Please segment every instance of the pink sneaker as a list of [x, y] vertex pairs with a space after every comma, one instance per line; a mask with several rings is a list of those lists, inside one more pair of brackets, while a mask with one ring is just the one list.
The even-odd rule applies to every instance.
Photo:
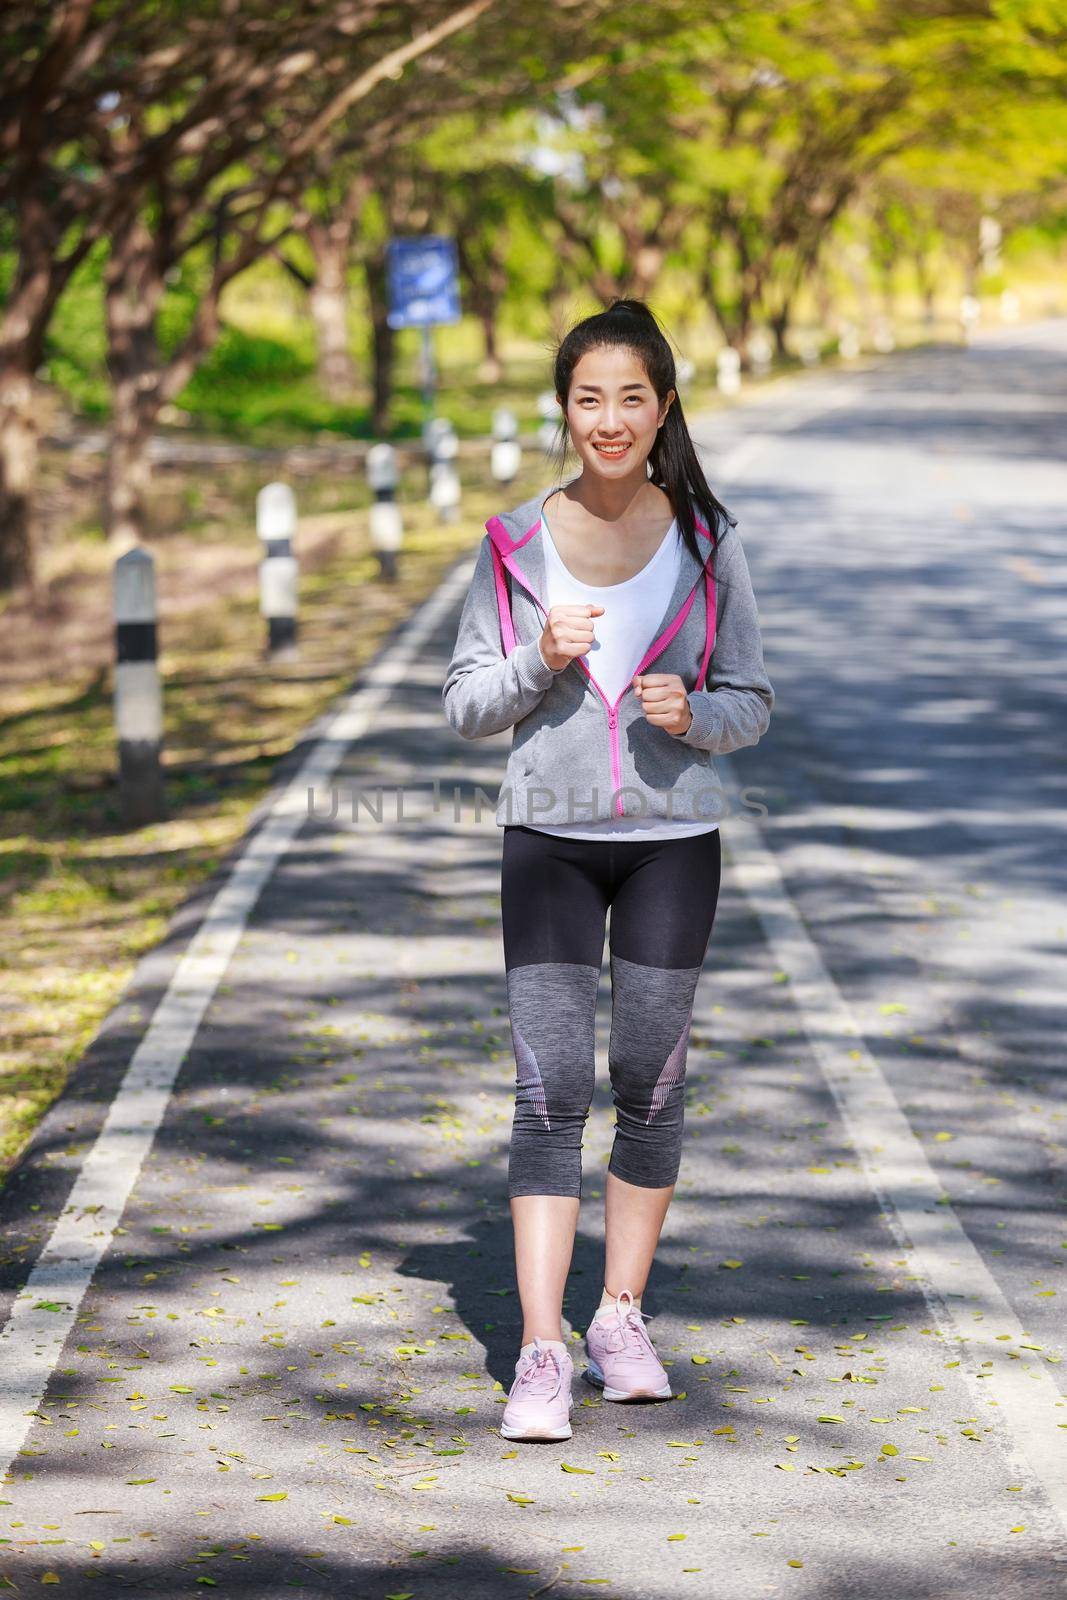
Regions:
[[571, 1388], [573, 1361], [568, 1351], [557, 1342], [549, 1343], [535, 1336], [531, 1348], [524, 1348], [516, 1364], [516, 1376], [511, 1387], [500, 1430], [502, 1437], [511, 1440], [565, 1440], [573, 1435], [569, 1416], [573, 1406]]
[[643, 1323], [648, 1316], [635, 1305], [631, 1291], [623, 1290], [617, 1298], [614, 1312], [593, 1318], [586, 1335], [588, 1362], [585, 1375], [590, 1382], [603, 1389], [604, 1398], [613, 1401], [673, 1398], [668, 1375], [660, 1362]]

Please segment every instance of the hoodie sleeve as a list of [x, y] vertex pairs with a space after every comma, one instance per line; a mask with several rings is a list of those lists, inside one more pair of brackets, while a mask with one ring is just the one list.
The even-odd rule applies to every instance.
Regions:
[[557, 675], [542, 656], [538, 640], [516, 645], [505, 659], [502, 649], [491, 551], [488, 533], [483, 539], [459, 620], [456, 642], [441, 694], [447, 721], [460, 736], [470, 739], [491, 735], [514, 725], [535, 708]]
[[758, 614], [746, 557], [735, 527], [729, 527], [716, 551], [716, 635], [706, 677], [707, 689], [690, 691], [687, 698], [692, 711], [692, 722], [685, 734], [675, 735], [682, 743], [714, 753], [726, 753], [757, 743], [768, 728], [776, 696], [765, 672]]

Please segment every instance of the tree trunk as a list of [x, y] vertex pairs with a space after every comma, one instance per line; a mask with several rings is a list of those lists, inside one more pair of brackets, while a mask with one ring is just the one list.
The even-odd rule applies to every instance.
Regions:
[[478, 318], [482, 327], [485, 349], [479, 372], [482, 381], [495, 384], [501, 381], [503, 376], [503, 365], [499, 355], [497, 342], [496, 309], [495, 305], [485, 305], [478, 313]]
[[114, 391], [114, 405], [105, 476], [105, 526], [110, 554], [116, 558], [144, 541], [147, 529], [147, 497], [150, 481], [149, 448], [157, 409], [140, 404], [126, 383]]
[[703, 297], [713, 313], [727, 345], [737, 350], [741, 354], [743, 367], [749, 363], [748, 346], [753, 330], [753, 308], [748, 295], [743, 292], [736, 300], [718, 292], [714, 270], [709, 267], [701, 276], [701, 288]]
[[884, 256], [880, 264], [881, 290], [882, 303], [885, 316], [891, 323], [896, 319], [896, 277], [898, 265], [898, 258], [895, 251]]
[[713, 238], [728, 242], [733, 248], [732, 272], [725, 283], [719, 269], [715, 247], [708, 251], [699, 274], [700, 289], [719, 326], [726, 344], [740, 353], [743, 370], [750, 370], [751, 364], [748, 347], [754, 328], [754, 313], [760, 297], [761, 283], [759, 275], [751, 260], [743, 232], [736, 224], [727, 206], [722, 203], [712, 211], [709, 221]]
[[450, 230], [455, 237], [460, 275], [461, 297], [482, 328], [484, 351], [478, 370], [479, 381], [495, 384], [501, 381], [503, 369], [497, 346], [496, 318], [500, 301], [507, 287], [507, 275], [495, 252], [489, 249], [472, 251], [468, 243], [468, 232], [473, 233], [479, 216], [479, 206], [483, 197], [475, 186], [464, 197], [466, 204], [452, 207], [448, 218]]
[[791, 356], [786, 339], [790, 324], [792, 307], [791, 301], [787, 299], [778, 310], [770, 315], [768, 319], [774, 339], [776, 352], [779, 358], [783, 360], [789, 360]]
[[315, 225], [307, 229], [306, 236], [315, 258], [315, 278], [309, 290], [309, 309], [316, 329], [319, 382], [325, 396], [334, 403], [341, 404], [351, 400], [355, 391], [355, 374], [348, 344], [348, 302], [347, 269], [349, 255], [351, 224], [342, 218], [327, 225]]
[[934, 327], [936, 320], [936, 284], [935, 275], [930, 266], [929, 260], [925, 252], [917, 252], [914, 258], [915, 271], [923, 308], [923, 319], [925, 328], [929, 331]]
[[365, 264], [372, 332], [372, 366], [373, 370], [372, 431], [376, 437], [384, 437], [389, 430], [392, 393], [395, 332], [387, 323], [388, 304], [385, 255], [382, 251], [368, 254]]
[[43, 357], [44, 337], [58, 299], [93, 242], [88, 229], [79, 244], [60, 258], [56, 215], [46, 201], [32, 188], [18, 198], [17, 222], [19, 257], [14, 281], [0, 324], [0, 591], [36, 582], [33, 500], [38, 458], [39, 418], [35, 376]]
[[32, 498], [38, 455], [38, 439], [34, 408], [34, 382], [32, 372], [20, 368], [21, 364], [14, 357], [6, 363], [0, 377], [0, 592], [25, 583], [33, 587], [36, 577], [36, 568], [32, 521]]
[[112, 416], [105, 479], [104, 523], [110, 551], [116, 558], [143, 541], [146, 533], [149, 478], [148, 450], [153, 427], [162, 401], [159, 384], [162, 365], [156, 334], [156, 319], [164, 289], [153, 239], [139, 214], [115, 235], [105, 277], [105, 307], [108, 342], [107, 363], [111, 381]]

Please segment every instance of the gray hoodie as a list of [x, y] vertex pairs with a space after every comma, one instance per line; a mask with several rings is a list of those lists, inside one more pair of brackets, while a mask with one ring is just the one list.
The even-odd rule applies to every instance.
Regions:
[[732, 523], [720, 536], [717, 551], [696, 505], [697, 539], [709, 551], [703, 567], [682, 542], [680, 572], [666, 612], [649, 633], [650, 645], [635, 672], [678, 674], [686, 686], [693, 719], [687, 733], [676, 736], [648, 722], [630, 683], [613, 705], [591, 675], [585, 657], [574, 658], [557, 672], [546, 664], [538, 644], [546, 618], [544, 553], [540, 527], [541, 507], [559, 485], [551, 485], [512, 510], [489, 519], [460, 617], [456, 642], [441, 694], [451, 728], [466, 739], [481, 738], [513, 727], [513, 738], [495, 815], [496, 824], [578, 824], [618, 816], [718, 821], [729, 804], [710, 757], [757, 743], [768, 728], [775, 695], [764, 669], [758, 614], [743, 546]]

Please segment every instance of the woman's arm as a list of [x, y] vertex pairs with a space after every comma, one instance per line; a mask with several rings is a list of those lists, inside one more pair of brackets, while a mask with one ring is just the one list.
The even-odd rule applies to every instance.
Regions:
[[460, 617], [456, 642], [442, 691], [445, 714], [452, 728], [464, 738], [481, 738], [513, 726], [537, 706], [557, 674], [546, 664], [538, 641], [517, 645], [505, 659], [503, 655], [489, 535], [484, 536]]
[[768, 728], [775, 695], [764, 668], [759, 620], [747, 560], [735, 527], [729, 528], [716, 551], [716, 635], [707, 675], [707, 689], [690, 691], [687, 697], [692, 713], [692, 722], [685, 734], [675, 735], [681, 742], [714, 753], [725, 753], [757, 743]]

